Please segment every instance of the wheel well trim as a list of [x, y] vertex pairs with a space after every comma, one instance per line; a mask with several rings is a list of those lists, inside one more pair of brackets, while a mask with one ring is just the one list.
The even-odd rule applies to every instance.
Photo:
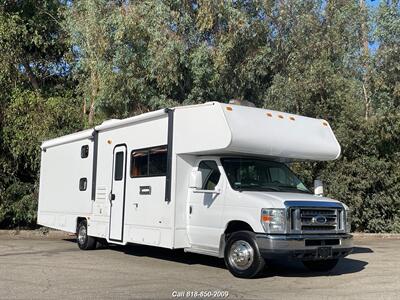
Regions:
[[[224, 251], [228, 234], [226, 232], [229, 227], [230, 224], [235, 223], [235, 222], [244, 224], [250, 228], [253, 233], [254, 231], [254, 230], [252, 226], [247, 222], [242, 220], [234, 219], [235, 220], [230, 220], [227, 222], [226, 222], [223, 233], [221, 234], [219, 246], [218, 256], [219, 258], [223, 258], [224, 256]], [[236, 230], [232, 232], [240, 231], [241, 230]]]

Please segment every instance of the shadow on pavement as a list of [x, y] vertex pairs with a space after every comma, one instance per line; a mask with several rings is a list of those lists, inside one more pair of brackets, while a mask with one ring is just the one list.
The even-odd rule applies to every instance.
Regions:
[[374, 251], [372, 249], [365, 247], [354, 247], [352, 253], [353, 254], [369, 253], [373, 253]]
[[[138, 257], [146, 257], [164, 260], [189, 265], [203, 265], [211, 267], [224, 269], [226, 268], [223, 260], [215, 257], [191, 253], [186, 253], [182, 250], [172, 250], [163, 248], [134, 244], [128, 244], [127, 246], [111, 245], [108, 249], [115, 251]], [[340, 259], [337, 265], [332, 271], [326, 272], [313, 272], [306, 269], [302, 263], [295, 261], [279, 260], [269, 263], [267, 268], [256, 279], [278, 276], [285, 277], [300, 277], [331, 276], [361, 272], [365, 268], [368, 262], [347, 257], [346, 258]], [[365, 247], [355, 247], [352, 254], [367, 253], [373, 253], [372, 249]], [[76, 242], [76, 239], [65, 239], [65, 241]], [[106, 247], [101, 247], [97, 249], [106, 249]]]
[[307, 270], [301, 262], [277, 261], [270, 265], [271, 266], [264, 271], [263, 277], [281, 276], [282, 277], [304, 277], [329, 276], [335, 276], [360, 272], [365, 269], [365, 268], [368, 263], [365, 261], [353, 259], [348, 257], [346, 258], [340, 259], [336, 267], [332, 270], [328, 272], [314, 272]]
[[[337, 266], [331, 272], [312, 272], [305, 268], [301, 262], [291, 261], [276, 261], [270, 264], [259, 278], [278, 276], [287, 277], [301, 277], [324, 276], [334, 276], [359, 272], [365, 269], [368, 262], [347, 257], [340, 260]], [[172, 250], [154, 247], [139, 245], [129, 245], [124, 247], [118, 246], [113, 246], [112, 249], [123, 252], [129, 255], [142, 257], [142, 256], [165, 260], [191, 265], [195, 265], [199, 264], [217, 268], [226, 268], [223, 259], [209, 256], [191, 253], [186, 253], [182, 250]], [[370, 248], [360, 247], [354, 247], [354, 253], [374, 253]]]

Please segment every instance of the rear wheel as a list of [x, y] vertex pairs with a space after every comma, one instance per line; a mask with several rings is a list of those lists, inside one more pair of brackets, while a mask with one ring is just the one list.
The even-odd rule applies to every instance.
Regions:
[[326, 272], [331, 270], [337, 265], [338, 261], [338, 259], [328, 259], [330, 260], [325, 260], [307, 261], [303, 261], [303, 263], [309, 270], [313, 271], [322, 272]]
[[245, 231], [233, 232], [227, 241], [224, 252], [224, 257], [225, 263], [227, 267], [232, 274], [237, 277], [244, 278], [251, 278], [257, 275], [264, 268], [265, 262], [259, 251], [259, 249], [253, 232]]
[[85, 250], [91, 250], [96, 248], [96, 242], [97, 244], [96, 238], [87, 235], [87, 222], [86, 220], [82, 220], [79, 224], [77, 230], [77, 242], [80, 249]]

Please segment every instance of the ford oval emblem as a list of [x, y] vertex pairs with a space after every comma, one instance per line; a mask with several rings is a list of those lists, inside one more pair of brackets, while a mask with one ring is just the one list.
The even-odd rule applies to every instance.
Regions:
[[319, 215], [312, 218], [312, 223], [323, 224], [325, 224], [327, 222], [327, 218], [325, 216]]

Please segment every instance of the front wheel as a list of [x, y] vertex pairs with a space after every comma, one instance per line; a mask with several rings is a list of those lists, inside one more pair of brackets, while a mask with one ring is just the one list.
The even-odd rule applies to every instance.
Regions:
[[338, 259], [328, 259], [330, 260], [325, 260], [307, 261], [303, 261], [303, 263], [309, 270], [319, 272], [326, 272], [331, 270], [337, 265], [338, 261]]
[[239, 231], [231, 234], [226, 244], [224, 252], [224, 257], [225, 263], [230, 272], [236, 277], [245, 278], [251, 278], [257, 275], [263, 269], [265, 265], [265, 261], [261, 255], [253, 232], [245, 231]]
[[97, 244], [96, 238], [87, 235], [87, 222], [86, 220], [82, 220], [79, 224], [77, 230], [77, 241], [78, 245], [81, 250], [91, 250], [96, 248], [96, 242]]

